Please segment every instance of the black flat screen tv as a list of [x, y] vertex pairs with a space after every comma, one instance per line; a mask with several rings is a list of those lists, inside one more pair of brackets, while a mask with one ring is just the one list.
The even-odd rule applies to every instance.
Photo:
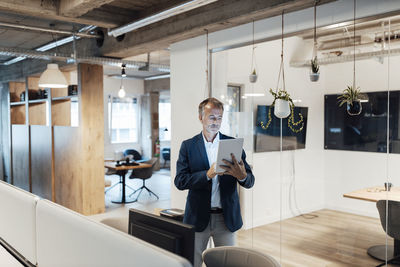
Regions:
[[[261, 128], [261, 122], [266, 124], [268, 120], [268, 113], [270, 106], [258, 105], [257, 108], [257, 113], [255, 135], [255, 152], [280, 151], [280, 139], [281, 123], [279, 118], [274, 115], [274, 108], [271, 109], [271, 125], [266, 129]], [[306, 144], [306, 136], [308, 113], [308, 107], [294, 107], [294, 119], [296, 123], [300, 119], [299, 114], [301, 112], [304, 122], [303, 130], [298, 133], [293, 132], [288, 125], [288, 118], [282, 119], [282, 150], [287, 150], [304, 149]], [[295, 127], [293, 128], [297, 129], [300, 127]]]
[[129, 224], [128, 233], [138, 238], [183, 257], [193, 264], [194, 260], [194, 246], [195, 230], [194, 226], [182, 223], [172, 219], [155, 215], [132, 208], [129, 211]]
[[[337, 98], [339, 94], [325, 95], [325, 116], [324, 145], [325, 149], [340, 150], [374, 152], [387, 153], [387, 123], [388, 93], [386, 90], [381, 92], [371, 92], [365, 93], [367, 99], [362, 104], [362, 111], [360, 115], [350, 116], [346, 110], [346, 104], [339, 108]], [[400, 91], [390, 91], [389, 120], [389, 153], [400, 153], [400, 134], [399, 130], [400, 108]]]

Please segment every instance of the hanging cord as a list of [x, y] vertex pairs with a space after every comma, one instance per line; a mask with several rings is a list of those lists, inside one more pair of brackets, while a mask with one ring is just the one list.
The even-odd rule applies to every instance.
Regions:
[[316, 25], [317, 8], [317, 5], [319, 1], [320, 0], [315, 0], [314, 5], [314, 43], [312, 59], [313, 60], [317, 58], [317, 42]]
[[356, 18], [356, 0], [353, 0], [354, 6], [353, 10], [354, 14], [353, 19], [353, 55], [353, 88], [355, 91], [356, 87], [356, 57], [355, 53], [356, 47], [356, 39], [355, 41], [356, 33], [356, 28], [355, 24]]
[[209, 98], [211, 95], [209, 83], [209, 49], [208, 30], [209, 29], [205, 29], [206, 33], [206, 71], [205, 69], [206, 79], [205, 94], [204, 94], [206, 97], [206, 92], [207, 92]]
[[255, 54], [255, 48], [256, 50], [255, 41], [255, 23], [253, 19], [252, 24], [252, 57], [251, 68], [250, 73], [252, 74], [255, 70], [257, 74], [256, 68], [257, 70], [257, 64]]
[[[311, 214], [305, 214], [301, 212], [298, 206], [296, 192], [296, 186], [295, 188], [296, 181], [295, 162], [295, 151], [292, 151], [292, 177], [289, 188], [289, 206], [292, 213], [292, 214], [296, 216], [300, 216], [306, 219], [313, 219], [318, 217], [318, 215], [310, 213]], [[293, 209], [292, 204], [292, 199], [291, 197], [293, 193], [293, 199], [295, 207]], [[298, 214], [296, 215], [296, 211]]]
[[[387, 137], [386, 166], [386, 182], [388, 183], [390, 182], [389, 177], [389, 156], [390, 150], [389, 152], [390, 144], [390, 91], [390, 65], [391, 43], [391, 21], [389, 18], [388, 29], [388, 69], [387, 73], [388, 73], [387, 79], [388, 77], [388, 82], [387, 87], [388, 85], [387, 104]], [[389, 229], [388, 226], [388, 190], [386, 193], [386, 206], [385, 208], [387, 212], [386, 211], [385, 225], [385, 229]], [[387, 232], [386, 230], [385, 241], [386, 248], [385, 251], [385, 262], [387, 266], [388, 260], [387, 262], [388, 256], [388, 249], [387, 249], [389, 241]], [[385, 40], [385, 36], [383, 36], [383, 40]]]
[[[303, 130], [304, 126], [304, 120], [303, 116], [300, 112], [298, 117], [300, 117], [299, 121], [295, 122], [294, 117], [294, 104], [291, 99], [289, 94], [287, 93], [285, 84], [284, 63], [284, 10], [282, 11], [281, 42], [281, 62], [279, 70], [277, 85], [274, 93], [271, 88], [270, 92], [275, 97], [268, 111], [268, 120], [265, 125], [262, 120], [260, 124], [263, 129], [267, 129], [272, 121], [271, 110], [279, 96], [281, 96], [281, 93], [279, 93], [279, 84], [281, 75], [282, 73], [282, 94], [287, 96], [287, 100], [289, 104], [291, 110], [290, 115], [288, 119], [288, 127], [293, 131], [291, 132], [297, 133]], [[301, 126], [297, 130], [293, 127]]]

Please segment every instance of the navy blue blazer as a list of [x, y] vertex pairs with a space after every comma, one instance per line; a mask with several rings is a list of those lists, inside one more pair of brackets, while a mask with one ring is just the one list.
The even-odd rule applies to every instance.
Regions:
[[[189, 189], [185, 210], [184, 223], [194, 225], [197, 232], [203, 231], [208, 225], [210, 218], [211, 199], [212, 181], [207, 178], [206, 174], [209, 168], [210, 168], [202, 134], [202, 133], [184, 141], [181, 146], [177, 163], [177, 173], [174, 182], [176, 187], [180, 190], [184, 190]], [[219, 176], [219, 181], [220, 197], [225, 224], [230, 231], [233, 232], [241, 228], [243, 224], [241, 214], [238, 194], [237, 189], [237, 183], [246, 188], [251, 188], [254, 184], [254, 178], [250, 166], [247, 164], [244, 150], [242, 154], [242, 159], [244, 163], [247, 174], [247, 176], [244, 182], [240, 182], [232, 176], [228, 175]], [[231, 139], [233, 138], [220, 133], [220, 139]]]

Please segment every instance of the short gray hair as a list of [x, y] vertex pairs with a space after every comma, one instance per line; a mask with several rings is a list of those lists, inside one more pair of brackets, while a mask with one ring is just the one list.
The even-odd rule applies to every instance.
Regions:
[[204, 100], [200, 103], [198, 109], [199, 115], [201, 118], [204, 112], [204, 108], [207, 104], [211, 104], [214, 107], [221, 109], [223, 112], [224, 108], [223, 103], [217, 99], [212, 97], [211, 97]]

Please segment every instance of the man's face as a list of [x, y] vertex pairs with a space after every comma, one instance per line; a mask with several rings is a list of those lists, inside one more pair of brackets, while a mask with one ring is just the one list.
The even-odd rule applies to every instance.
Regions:
[[222, 109], [220, 109], [209, 104], [208, 104], [204, 107], [203, 112], [203, 116], [199, 118], [203, 126], [203, 130], [211, 134], [216, 134], [219, 130], [221, 125], [223, 113]]

